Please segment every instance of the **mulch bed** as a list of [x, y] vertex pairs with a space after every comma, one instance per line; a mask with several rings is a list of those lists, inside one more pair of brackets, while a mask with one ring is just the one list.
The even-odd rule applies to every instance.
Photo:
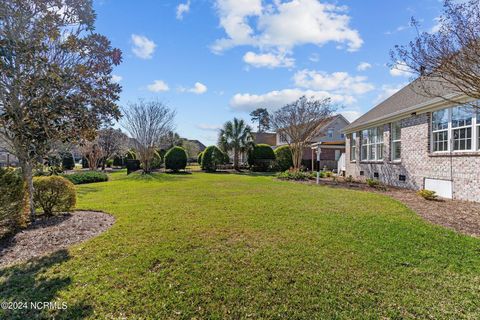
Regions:
[[[342, 180], [335, 182], [330, 179], [321, 179], [320, 184], [332, 187], [345, 188], [360, 190], [371, 192], [375, 192], [389, 196], [403, 203], [412, 210], [429, 222], [449, 228], [464, 234], [476, 237], [480, 237], [480, 203], [456, 200], [441, 199], [433, 201], [425, 199], [417, 195], [415, 191], [387, 186], [385, 190], [372, 188], [363, 183], [349, 183]], [[311, 180], [303, 183], [316, 184], [315, 180]]]
[[114, 217], [105, 213], [89, 211], [79, 211], [71, 214], [64, 214], [51, 217], [39, 218], [32, 224], [25, 229], [15, 235], [0, 242], [0, 267], [2, 267], [45, 255], [64, 249], [74, 244], [79, 243], [96, 236], [103, 232], [113, 225], [115, 221]]

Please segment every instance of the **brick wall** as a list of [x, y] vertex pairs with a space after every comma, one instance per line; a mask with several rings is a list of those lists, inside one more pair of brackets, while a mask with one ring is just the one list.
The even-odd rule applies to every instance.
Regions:
[[[417, 190], [424, 188], [424, 178], [449, 180], [453, 181], [453, 199], [480, 201], [480, 153], [471, 154], [441, 155], [434, 155], [430, 153], [430, 113], [424, 113], [401, 120], [401, 162], [397, 163], [390, 161], [391, 157], [390, 152], [391, 147], [390, 130], [390, 124], [384, 125], [384, 160], [380, 163], [360, 161], [360, 133], [357, 134], [356, 162], [350, 162], [350, 154], [351, 134], [346, 137], [346, 176], [351, 175], [357, 179], [363, 180], [367, 178], [373, 178], [376, 171], [379, 175], [378, 179], [387, 184]], [[399, 181], [400, 174], [405, 176], [405, 181]], [[364, 175], [359, 175], [362, 170]]]

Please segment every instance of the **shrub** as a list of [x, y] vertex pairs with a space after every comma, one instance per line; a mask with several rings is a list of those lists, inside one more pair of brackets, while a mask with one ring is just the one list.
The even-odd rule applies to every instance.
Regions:
[[177, 172], [178, 170], [185, 169], [187, 164], [188, 157], [186, 151], [181, 147], [175, 146], [168, 150], [168, 151], [165, 156], [165, 165], [166, 169], [173, 170], [171, 171]]
[[161, 155], [160, 150], [154, 152], [154, 156], [153, 160], [151, 164], [151, 168], [154, 169], [160, 169], [163, 163], [163, 157]]
[[124, 158], [120, 156], [115, 156], [113, 159], [113, 163], [112, 165], [116, 167], [123, 167], [124, 165]]
[[131, 173], [132, 172], [138, 171], [140, 168], [140, 162], [139, 160], [127, 159], [126, 161], [127, 175]]
[[80, 184], [84, 184], [109, 181], [108, 180], [108, 176], [104, 173], [100, 172], [88, 171], [90, 172], [82, 172], [64, 175], [62, 176], [71, 182], [76, 185]]
[[128, 160], [135, 160], [137, 159], [136, 152], [132, 149], [130, 150], [126, 153], [125, 158]]
[[254, 147], [248, 154], [248, 163], [253, 171], [268, 171], [276, 158], [273, 149], [269, 145], [265, 144], [259, 144], [254, 146]]
[[437, 198], [436, 192], [430, 190], [425, 189], [418, 191], [417, 194], [427, 200], [436, 200]]
[[221, 164], [229, 164], [230, 162], [230, 158], [227, 152], [223, 152], [223, 163]]
[[355, 181], [352, 175], [349, 175], [349, 176], [345, 178], [345, 182], [350, 183], [354, 183]]
[[64, 170], [73, 170], [75, 166], [75, 162], [73, 157], [71, 153], [67, 153], [63, 155], [62, 160], [62, 166]]
[[113, 165], [113, 159], [107, 159], [106, 162], [106, 167], [111, 168]]
[[33, 182], [35, 190], [34, 193], [34, 201], [37, 207], [42, 209], [45, 215], [49, 216], [56, 212], [65, 212], [70, 211], [75, 207], [76, 201], [76, 196], [74, 184], [63, 177], [57, 176], [51, 176], [49, 177], [35, 177]]
[[373, 179], [368, 178], [367, 180], [366, 178], [366, 182], [369, 187], [373, 187], [374, 188], [379, 186], [380, 184], [379, 180]]
[[324, 173], [325, 177], [329, 178], [333, 176], [333, 172], [329, 171], [325, 171]]
[[220, 165], [224, 163], [224, 153], [216, 146], [208, 146], [203, 153], [201, 165], [202, 170], [204, 170], [208, 172], [212, 172], [216, 171], [218, 165]]
[[277, 178], [283, 180], [291, 180], [300, 181], [309, 180], [311, 177], [311, 173], [299, 171], [289, 170], [282, 172], [277, 175]]
[[291, 150], [289, 146], [285, 145], [277, 148], [274, 151], [276, 162], [277, 170], [282, 171], [284, 171], [289, 169], [294, 166], [293, 165], [292, 154]]
[[202, 162], [203, 152], [200, 152], [197, 157], [197, 161], [200, 166]]
[[0, 168], [0, 239], [17, 228], [20, 222], [24, 206], [24, 191], [25, 189], [23, 181], [17, 170]]

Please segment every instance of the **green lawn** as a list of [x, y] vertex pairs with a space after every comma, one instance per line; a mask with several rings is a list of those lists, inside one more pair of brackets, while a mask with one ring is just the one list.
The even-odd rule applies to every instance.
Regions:
[[[125, 317], [129, 319], [317, 319], [385, 318], [480, 319], [480, 241], [425, 222], [402, 204], [378, 194], [277, 181], [272, 176], [198, 173], [187, 175], [158, 174], [152, 177], [128, 176], [123, 173], [114, 173], [110, 182], [78, 186], [79, 208], [101, 210], [111, 213], [117, 218], [116, 223], [109, 231], [92, 240], [35, 262], [0, 271], [0, 298], [12, 301], [66, 301], [68, 310], [54, 312], [58, 318], [114, 319]], [[35, 318], [53, 314], [32, 311], [3, 314], [0, 310], [0, 317]]]

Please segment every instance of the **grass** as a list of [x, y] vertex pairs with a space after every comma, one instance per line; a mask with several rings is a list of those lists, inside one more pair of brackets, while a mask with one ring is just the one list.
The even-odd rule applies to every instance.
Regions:
[[66, 252], [58, 253], [29, 264], [11, 267], [0, 272], [0, 297], [10, 301], [59, 301], [68, 303], [68, 310], [1, 312], [0, 318], [40, 318], [48, 316], [69, 319], [87, 318], [182, 319], [346, 319], [389, 318], [476, 319], [480, 317], [480, 241], [425, 222], [403, 205], [389, 198], [376, 194], [278, 181], [271, 176], [197, 173], [186, 175], [159, 174], [148, 177], [121, 172], [112, 174], [110, 182], [78, 186], [80, 208], [107, 211], [117, 218], [115, 225], [107, 232]]

